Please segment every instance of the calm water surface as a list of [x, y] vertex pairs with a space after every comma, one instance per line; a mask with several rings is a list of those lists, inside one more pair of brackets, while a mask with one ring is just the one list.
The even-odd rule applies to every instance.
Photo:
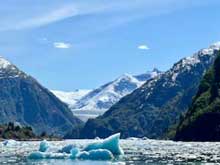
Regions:
[[[156, 164], [160, 165], [167, 164], [197, 164], [195, 165], [204, 164], [220, 164], [220, 143], [206, 142], [208, 143], [193, 143], [175, 142], [169, 141], [149, 140], [145, 140], [137, 139], [135, 140], [121, 140], [120, 143], [122, 147], [125, 152], [124, 156], [110, 162], [96, 161], [84, 161], [64, 159], [38, 160], [39, 161], [28, 160], [27, 155], [31, 152], [37, 150], [40, 142], [19, 142], [18, 144], [10, 146], [4, 146], [0, 143], [0, 165], [50, 165], [88, 165], [99, 165], [122, 164], [120, 165], [129, 164], [135, 164], [139, 165], [146, 164]], [[95, 140], [70, 140], [66, 141], [50, 142], [51, 146], [54, 146], [49, 150], [54, 151], [68, 144], [75, 144], [77, 147], [82, 148], [89, 143], [93, 142]]]

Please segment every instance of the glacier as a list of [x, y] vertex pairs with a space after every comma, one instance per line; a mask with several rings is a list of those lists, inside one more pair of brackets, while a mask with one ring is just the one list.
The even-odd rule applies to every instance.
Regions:
[[79, 90], [72, 92], [65, 92], [53, 90], [52, 91], [60, 100], [67, 104], [72, 111], [74, 115], [81, 119], [81, 120], [85, 122], [90, 118], [94, 118], [101, 115], [106, 112], [109, 108], [117, 102], [123, 97], [129, 94], [142, 85], [148, 80], [153, 78], [156, 77], [162, 73], [162, 72], [157, 69], [152, 69], [154, 70], [138, 75], [124, 74], [116, 79], [101, 86], [93, 90]]

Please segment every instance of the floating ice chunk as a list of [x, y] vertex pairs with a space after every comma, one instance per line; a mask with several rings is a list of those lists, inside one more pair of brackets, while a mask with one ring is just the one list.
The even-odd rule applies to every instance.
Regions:
[[49, 143], [45, 140], [44, 140], [40, 143], [39, 150], [41, 152], [45, 152], [49, 147]]
[[70, 154], [62, 153], [45, 153], [45, 156], [43, 156], [47, 159], [64, 159], [70, 156], [68, 155]]
[[79, 151], [80, 152], [78, 148], [72, 148], [70, 152], [71, 153], [70, 157], [71, 159], [75, 159], [77, 156], [78, 153], [79, 155]]
[[6, 146], [13, 146], [17, 144], [18, 142], [14, 140], [10, 139], [11, 140], [7, 140], [3, 141], [3, 145]]
[[95, 140], [100, 140], [100, 138], [98, 137], [96, 137]]
[[106, 149], [110, 151], [113, 155], [123, 155], [124, 153], [122, 149], [119, 144], [120, 137], [120, 133], [116, 133], [118, 134], [115, 134], [103, 140], [97, 141], [99, 142], [92, 143], [88, 145], [84, 148], [84, 151], [88, 151], [100, 149]]
[[71, 144], [66, 146], [65, 146], [60, 150], [58, 151], [61, 153], [71, 153], [71, 151], [74, 147], [75, 146]]
[[142, 140], [149, 140], [149, 138], [145, 137], [143, 137]]
[[31, 159], [41, 159], [45, 158], [45, 155], [41, 152], [37, 151], [35, 152], [31, 152], [33, 153], [29, 154], [28, 158]]
[[111, 160], [115, 157], [113, 155], [109, 150], [105, 149], [96, 149], [98, 150], [93, 150], [86, 152], [88, 151], [84, 151], [78, 154], [77, 158], [79, 159], [88, 160]]
[[127, 138], [127, 140], [141, 140], [138, 138], [134, 137], [131, 137]]
[[89, 158], [89, 152], [85, 151], [83, 151], [81, 152], [77, 155], [78, 160], [79, 159], [88, 160]]
[[97, 150], [93, 150], [89, 151], [90, 160], [111, 160], [115, 157], [113, 155], [109, 150], [105, 149], [99, 149]]
[[48, 153], [37, 151], [30, 153], [28, 157], [30, 159], [64, 159], [68, 157], [69, 156], [68, 154], [58, 153]]

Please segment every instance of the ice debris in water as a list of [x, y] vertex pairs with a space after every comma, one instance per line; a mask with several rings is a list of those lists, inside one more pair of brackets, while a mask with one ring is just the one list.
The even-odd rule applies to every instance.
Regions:
[[99, 149], [106, 149], [110, 151], [113, 155], [123, 155], [124, 153], [122, 149], [119, 144], [120, 137], [120, 133], [116, 133], [118, 134], [115, 134], [103, 140], [97, 141], [99, 142], [92, 143], [85, 147], [84, 150], [85, 151], [87, 151]]
[[88, 151], [83, 151], [80, 153], [79, 154], [77, 157], [78, 159], [89, 160], [112, 160], [114, 157], [112, 153], [110, 151], [106, 149], [97, 149], [95, 150], [91, 150], [87, 152]]
[[40, 143], [39, 150], [41, 152], [46, 152], [46, 151], [49, 147], [49, 143], [45, 140], [44, 140]]
[[3, 140], [3, 145], [6, 146], [13, 146], [17, 144], [18, 142], [14, 140], [5, 140], [4, 142]]
[[69, 145], [65, 146], [61, 149], [54, 153], [55, 152], [51, 152], [47, 149], [50, 147], [48, 142], [45, 140], [40, 143], [39, 151], [36, 151], [29, 154], [28, 158], [31, 159], [61, 159], [68, 158], [72, 159], [91, 160], [110, 160], [114, 159], [114, 156], [116, 156], [124, 154], [124, 153], [119, 144], [120, 137], [120, 133], [111, 136], [103, 140], [98, 140], [97, 142], [89, 144], [81, 151], [73, 145]]

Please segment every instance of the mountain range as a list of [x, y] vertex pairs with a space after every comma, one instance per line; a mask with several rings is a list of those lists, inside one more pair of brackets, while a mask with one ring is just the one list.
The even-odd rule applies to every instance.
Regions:
[[26, 74], [20, 70], [14, 65], [7, 60], [0, 56], [0, 119], [0, 123], [5, 124], [11, 122], [15, 122], [21, 124], [19, 125], [31, 126], [36, 133], [39, 134], [45, 132], [48, 134], [53, 134], [59, 136], [63, 136], [68, 131], [81, 124], [82, 124], [82, 121], [75, 117], [70, 110], [67, 105], [62, 102], [54, 95], [50, 91], [44, 87], [36, 80], [32, 77]]
[[113, 105], [117, 102], [123, 97], [129, 94], [142, 85], [148, 80], [153, 78], [157, 76], [162, 73], [162, 72], [157, 69], [152, 69], [154, 70], [138, 75], [124, 74], [116, 79], [103, 85], [100, 87], [90, 91], [91, 90], [77, 90], [73, 92], [52, 91], [54, 94], [64, 102], [68, 104], [74, 115], [81, 119], [81, 120], [86, 121], [90, 118], [94, 118], [98, 116], [103, 114], [105, 112]]
[[220, 48], [220, 43], [216, 43], [207, 48], [196, 52], [193, 56], [184, 58], [173, 65], [173, 67], [164, 73], [157, 76], [149, 80], [130, 94], [124, 97], [101, 116], [94, 119], [89, 119], [81, 131], [81, 137], [83, 138], [106, 137], [120, 131], [123, 138], [130, 137], [142, 137], [146, 136], [150, 138], [162, 138], [172, 124], [178, 123], [180, 115], [185, 113], [192, 102], [192, 99], [196, 93], [201, 80], [204, 74], [210, 67], [213, 63], [216, 57], [217, 52]]

